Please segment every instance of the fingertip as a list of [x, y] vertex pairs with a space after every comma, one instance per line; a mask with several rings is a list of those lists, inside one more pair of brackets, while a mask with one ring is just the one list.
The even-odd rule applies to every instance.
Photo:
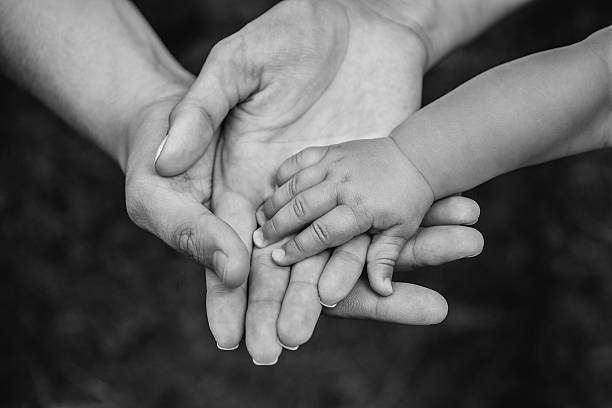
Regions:
[[468, 252], [471, 254], [465, 257], [469, 258], [473, 258], [479, 256], [483, 252], [484, 248], [485, 242], [483, 234], [479, 231], [475, 229], [470, 229], [468, 242], [470, 243], [470, 249]]
[[268, 220], [266, 216], [262, 204], [262, 206], [259, 207], [256, 212], [256, 220], [258, 224], [258, 226], [262, 227]]
[[269, 366], [273, 366], [277, 364], [279, 357], [277, 357], [272, 361], [268, 361], [270, 362], [264, 361], [259, 361], [254, 358], [252, 358], [253, 364], [256, 366], [260, 366], [264, 367]]
[[155, 165], [158, 174], [166, 177], [175, 176], [184, 172], [192, 166], [204, 153], [212, 137], [212, 132], [210, 124], [205, 120], [199, 112], [192, 107], [186, 108], [184, 105], [178, 104], [170, 119], [170, 127], [166, 136], [160, 145], [156, 154]]
[[264, 248], [269, 245], [269, 244], [264, 237], [263, 232], [261, 227], [254, 231], [253, 236], [253, 242], [256, 247], [260, 248]]
[[480, 215], [481, 211], [479, 204], [474, 200], [464, 197], [462, 198], [467, 201], [465, 201], [465, 210], [464, 208], [465, 214], [464, 216], [465, 220], [464, 225], [475, 225], [479, 220]]
[[234, 351], [238, 349], [239, 347], [239, 343], [234, 345], [221, 345], [220, 343], [216, 343], [217, 348], [222, 351]]
[[384, 278], [383, 281], [382, 285], [383, 287], [383, 291], [386, 293], [382, 295], [384, 296], [388, 296], [392, 294], [393, 293], [393, 289], [392, 285], [391, 280], [390, 278]]
[[442, 295], [435, 291], [431, 290], [430, 292], [431, 298], [429, 302], [432, 306], [430, 308], [429, 313], [429, 317], [426, 322], [426, 324], [432, 324], [430, 325], [438, 324], [442, 323], [446, 318], [448, 314], [449, 308], [448, 304], [446, 300]]
[[216, 251], [213, 256], [213, 265], [216, 273], [226, 287], [231, 289], [239, 287], [247, 281], [250, 268], [250, 261], [245, 247], [240, 252], [229, 256], [220, 251]]
[[158, 149], [159, 151], [155, 161], [155, 168], [157, 173], [163, 177], [173, 177], [183, 173], [193, 166], [198, 159], [202, 156], [204, 148], [200, 149], [192, 149], [185, 147], [176, 146], [168, 136], [166, 137]]
[[330, 309], [332, 309], [336, 307], [338, 303], [339, 302], [325, 302], [321, 299], [319, 299], [319, 303], [324, 307]]
[[278, 264], [280, 266], [286, 266], [286, 252], [284, 248], [276, 248], [272, 251], [271, 256], [274, 262]]
[[278, 341], [282, 348], [283, 348], [290, 351], [294, 351], [298, 350], [300, 346], [298, 345], [294, 346], [290, 346], [283, 344], [279, 339]]
[[370, 279], [370, 284], [373, 290], [378, 294], [383, 297], [387, 297], [393, 294], [393, 290], [390, 278], [381, 279], [377, 278]]
[[163, 150], [168, 139], [168, 135], [166, 133], [166, 135], [157, 148], [154, 160], [154, 165], [157, 166], [157, 163], [160, 155]]

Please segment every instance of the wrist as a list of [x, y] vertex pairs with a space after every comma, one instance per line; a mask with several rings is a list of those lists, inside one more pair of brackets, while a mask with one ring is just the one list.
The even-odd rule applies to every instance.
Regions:
[[577, 45], [585, 49], [597, 57], [605, 67], [607, 81], [605, 81], [608, 98], [604, 102], [602, 109], [603, 115], [602, 121], [604, 122], [603, 128], [603, 132], [608, 135], [604, 143], [605, 147], [612, 147], [612, 25], [596, 32]]
[[384, 139], [389, 139], [394, 147], [405, 160], [409, 167], [411, 167], [416, 175], [420, 176], [424, 188], [430, 193], [431, 203], [432, 203], [440, 198], [436, 191], [435, 186], [432, 182], [432, 174], [426, 170], [426, 167], [423, 167], [419, 161], [415, 159], [414, 155], [412, 155], [403, 148], [401, 140], [392, 135]]
[[423, 62], [423, 69], [429, 67], [432, 63], [430, 62], [434, 53], [435, 44], [432, 41], [432, 32], [435, 32], [435, 28], [438, 24], [438, 5], [436, 0], [391, 0], [383, 2], [376, 0], [365, 0], [365, 4], [377, 13], [391, 21], [399, 24], [408, 29], [414, 36], [423, 50], [424, 57]]

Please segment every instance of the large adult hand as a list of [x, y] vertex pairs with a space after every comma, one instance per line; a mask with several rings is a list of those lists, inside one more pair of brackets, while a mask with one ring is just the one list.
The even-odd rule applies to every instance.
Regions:
[[[225, 119], [216, 158], [212, 207], [215, 213], [235, 229], [247, 247], [251, 249], [251, 235], [256, 226], [254, 211], [274, 189], [273, 173], [286, 157], [310, 145], [335, 143], [356, 138], [384, 137], [419, 106], [422, 75], [426, 57], [423, 44], [412, 28], [385, 16], [385, 9], [378, 5], [371, 7], [367, 1], [286, 1], [214, 48], [193, 88], [173, 112], [169, 134], [157, 163], [158, 173], [173, 176], [191, 167], [206, 151], [207, 142]], [[334, 253], [335, 260], [328, 262], [326, 253], [293, 266], [290, 276], [288, 268], [280, 268], [270, 261], [268, 249], [254, 251], [246, 326], [247, 347], [256, 361], [270, 363], [276, 360], [281, 350], [278, 339], [291, 346], [299, 345], [310, 336], [320, 309], [316, 292], [318, 279], [327, 263], [330, 277], [347, 269], [355, 282], [361, 270], [358, 259], [367, 246], [367, 237], [359, 237]], [[228, 291], [213, 273], [207, 273], [207, 311], [212, 332], [221, 348], [233, 348], [239, 341], [243, 333], [234, 322], [242, 322], [247, 289]], [[447, 313], [444, 299], [431, 291], [422, 289], [410, 291], [429, 305], [403, 315], [401, 321], [419, 323], [439, 321]], [[299, 309], [296, 305], [303, 305], [309, 316], [303, 313], [296, 318], [305, 328], [303, 338], [297, 339], [282, 334], [283, 316], [296, 317], [280, 310]], [[480, 236], [467, 229], [471, 244], [460, 248], [446, 247], [445, 260], [471, 255], [480, 249]], [[474, 205], [469, 205], [469, 220], [462, 214], [451, 219], [451, 224], [463, 217], [467, 224], [474, 219]], [[429, 254], [410, 255], [425, 260]], [[443, 242], [447, 235], [438, 235], [432, 234]], [[364, 317], [386, 318], [365, 313]], [[346, 254], [352, 253], [357, 257], [347, 259]], [[362, 291], [361, 296], [372, 296]]]

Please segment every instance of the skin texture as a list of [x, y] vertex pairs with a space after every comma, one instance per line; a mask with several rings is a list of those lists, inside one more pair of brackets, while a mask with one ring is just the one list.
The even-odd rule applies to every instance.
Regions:
[[[214, 272], [207, 271], [207, 310], [210, 327], [219, 345], [225, 349], [234, 349], [243, 335], [243, 320], [246, 312], [246, 345], [255, 361], [262, 364], [275, 363], [282, 350], [280, 343], [295, 349], [310, 338], [321, 310], [319, 293], [336, 303], [352, 290], [361, 272], [369, 240], [367, 236], [357, 237], [330, 254], [322, 254], [289, 268], [276, 265], [269, 256], [275, 246], [252, 250], [252, 235], [257, 226], [255, 211], [276, 188], [274, 176], [277, 168], [286, 158], [307, 146], [331, 144], [353, 139], [383, 137], [419, 106], [425, 51], [421, 40], [410, 27], [385, 17], [366, 3], [337, 1], [321, 2], [290, 1], [281, 3], [263, 16], [214, 48], [195, 84], [173, 112], [169, 134], [156, 164], [158, 172], [165, 175], [179, 173], [200, 157], [209, 140], [218, 140], [213, 181], [212, 208], [215, 214], [236, 230], [252, 257], [248, 296], [246, 285], [228, 289]], [[446, 313], [446, 304], [440, 296], [424, 288], [407, 290], [422, 294], [430, 306], [418, 309], [423, 315], [408, 313], [406, 323], [438, 322]], [[445, 261], [473, 255], [481, 250], [482, 240], [466, 227], [456, 226], [470, 242], [469, 248], [450, 248], [434, 262]], [[461, 203], [470, 208], [468, 217], [459, 210], [448, 219], [437, 219], [437, 224], [471, 224], [479, 212], [470, 200]], [[436, 229], [426, 237], [442, 242], [448, 238], [448, 230]], [[370, 294], [359, 284], [353, 293]], [[420, 247], [412, 242], [410, 250]]]

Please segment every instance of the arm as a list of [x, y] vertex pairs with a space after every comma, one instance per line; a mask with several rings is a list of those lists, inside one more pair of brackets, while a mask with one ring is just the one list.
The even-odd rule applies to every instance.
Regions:
[[608, 28], [575, 45], [538, 54], [495, 68], [470, 81], [418, 112], [393, 132], [392, 137], [406, 155], [428, 180], [436, 198], [469, 189], [493, 177], [518, 168], [603, 147], [609, 145], [612, 128], [611, 76], [612, 44], [612, 29]]
[[229, 286], [239, 285], [246, 280], [249, 264], [247, 251], [231, 228], [215, 217], [202, 203], [209, 199], [212, 162], [210, 155], [204, 158], [192, 178], [195, 187], [175, 179], [163, 180], [154, 173], [152, 159], [156, 146], [166, 132], [169, 113], [180, 96], [184, 94], [192, 78], [171, 56], [138, 11], [126, 0], [99, 1], [95, 0], [5, 0], [0, 6], [0, 54], [8, 75], [22, 84], [65, 120], [116, 160], [126, 174], [126, 202], [129, 215], [136, 224], [158, 236], [174, 248], [216, 271]]
[[170, 55], [152, 30], [131, 3], [121, 0], [98, 1], [94, 0], [3, 0], [0, 6], [0, 57], [3, 62], [1, 66], [7, 75], [21, 84], [40, 99], [51, 109], [80, 132], [101, 147], [125, 169], [126, 155], [125, 137], [129, 123], [136, 113], [153, 100], [189, 84], [192, 78]]
[[535, 0], [393, 0], [370, 2], [370, 5], [384, 15], [407, 22], [422, 40], [426, 50], [426, 69], [430, 68], [451, 51], [467, 43], [476, 37], [497, 21], [514, 11]]

